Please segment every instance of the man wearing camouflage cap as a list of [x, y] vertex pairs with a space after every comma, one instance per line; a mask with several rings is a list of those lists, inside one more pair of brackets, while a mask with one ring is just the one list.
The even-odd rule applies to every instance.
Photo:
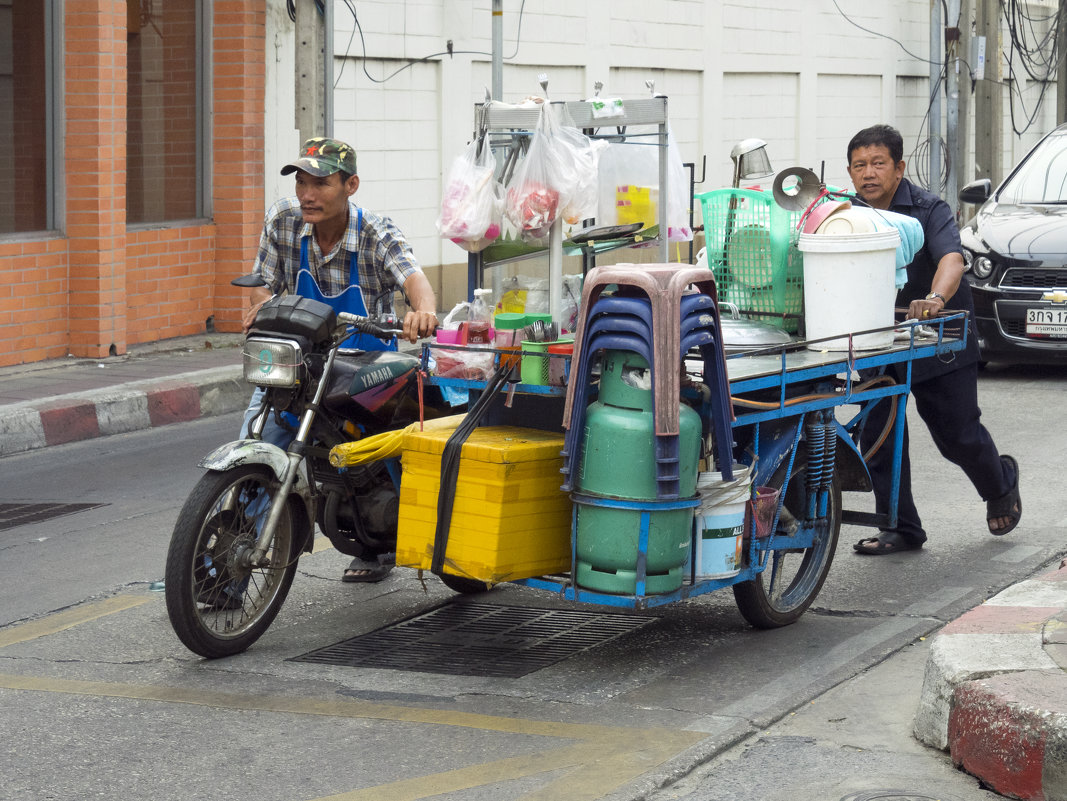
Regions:
[[[402, 233], [391, 220], [359, 207], [353, 198], [360, 184], [353, 147], [331, 138], [315, 138], [305, 141], [298, 158], [281, 169], [283, 175], [295, 174], [296, 196], [281, 199], [268, 209], [253, 272], [267, 283], [250, 289], [250, 306], [242, 318], [245, 331], [250, 328], [261, 305], [276, 294], [293, 293], [327, 303], [336, 310], [362, 315], [392, 313], [394, 292], [401, 288], [410, 306], [403, 319], [403, 336], [411, 342], [434, 333], [437, 324], [435, 295]], [[354, 559], [342, 578], [346, 581], [374, 582], [382, 580], [391, 568], [391, 564]], [[367, 350], [395, 349], [395, 342], [387, 343], [370, 336], [356, 334], [342, 345]], [[250, 421], [261, 406], [262, 389], [253, 394], [241, 435], [246, 436]], [[277, 426], [277, 437], [286, 437], [285, 448], [292, 437]], [[274, 435], [264, 429], [264, 438], [270, 440]]]
[[[356, 154], [352, 147], [336, 139], [316, 138], [306, 140], [297, 159], [282, 168], [281, 175], [296, 173], [296, 196], [280, 199], [267, 213], [253, 272], [265, 279], [267, 286], [250, 289], [250, 307], [242, 320], [246, 331], [251, 325], [260, 306], [273, 295], [291, 292], [325, 301], [340, 311], [374, 315], [393, 312], [393, 291], [402, 288], [410, 307], [403, 319], [404, 337], [413, 342], [432, 333], [437, 325], [435, 295], [402, 233], [391, 220], [368, 211], [356, 205], [353, 198], [360, 184], [356, 169]], [[346, 342], [347, 346], [382, 350], [383, 342], [365, 336], [358, 342]]]

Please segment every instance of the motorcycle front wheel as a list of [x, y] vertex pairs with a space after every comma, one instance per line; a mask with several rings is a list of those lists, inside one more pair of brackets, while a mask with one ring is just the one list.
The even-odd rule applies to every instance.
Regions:
[[255, 568], [243, 566], [240, 556], [252, 547], [268, 516], [278, 487], [274, 474], [262, 465], [248, 465], [221, 472], [208, 472], [197, 483], [180, 512], [170, 541], [165, 572], [165, 600], [170, 623], [182, 643], [195, 653], [211, 659], [242, 653], [266, 631], [280, 610], [295, 575], [299, 553], [296, 518], [291, 504], [285, 504], [264, 564]]

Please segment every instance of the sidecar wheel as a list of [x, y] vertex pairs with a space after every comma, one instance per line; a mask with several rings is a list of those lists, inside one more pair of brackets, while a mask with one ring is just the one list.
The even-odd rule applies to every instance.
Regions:
[[[841, 491], [839, 479], [835, 473], [829, 492], [826, 524], [817, 530], [812, 547], [793, 550], [776, 550], [769, 553], [766, 568], [751, 580], [733, 585], [733, 591], [738, 608], [745, 620], [756, 628], [767, 629], [781, 627], [795, 622], [813, 602], [823, 585], [835, 554], [841, 525]], [[797, 455], [783, 506], [799, 519], [804, 517], [806, 452], [800, 451]], [[784, 465], [768, 484], [779, 489], [784, 482]]]
[[286, 503], [264, 566], [255, 568], [242, 567], [238, 556], [252, 546], [267, 517], [278, 487], [273, 472], [260, 465], [247, 465], [223, 472], [209, 472], [200, 479], [182, 508], [171, 537], [165, 570], [165, 601], [170, 622], [179, 639], [193, 652], [211, 659], [243, 652], [265, 632], [281, 609], [295, 575], [299, 553], [298, 519], [291, 504]]

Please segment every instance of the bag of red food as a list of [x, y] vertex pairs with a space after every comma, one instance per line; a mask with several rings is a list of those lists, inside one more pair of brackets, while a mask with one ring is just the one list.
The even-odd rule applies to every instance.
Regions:
[[483, 136], [470, 143], [463, 154], [454, 159], [445, 182], [440, 215], [436, 222], [439, 235], [454, 242], [469, 252], [479, 252], [500, 236], [502, 219], [502, 190], [495, 177], [495, 164], [488, 142]]
[[546, 104], [541, 104], [538, 126], [531, 136], [526, 156], [519, 164], [507, 190], [505, 213], [524, 241], [536, 241], [546, 239], [550, 229], [562, 210], [560, 188], [566, 183], [567, 165], [561, 160], [559, 151], [555, 148], [554, 137], [558, 124], [556, 113]]

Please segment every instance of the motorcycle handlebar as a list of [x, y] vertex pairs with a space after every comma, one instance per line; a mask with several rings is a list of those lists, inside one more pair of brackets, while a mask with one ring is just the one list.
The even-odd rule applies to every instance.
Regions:
[[391, 314], [385, 314], [372, 317], [357, 315], [345, 312], [338, 312], [337, 317], [338, 323], [346, 327], [352, 326], [361, 333], [365, 333], [383, 339], [390, 339], [395, 336], [403, 335], [403, 330], [397, 317]]

